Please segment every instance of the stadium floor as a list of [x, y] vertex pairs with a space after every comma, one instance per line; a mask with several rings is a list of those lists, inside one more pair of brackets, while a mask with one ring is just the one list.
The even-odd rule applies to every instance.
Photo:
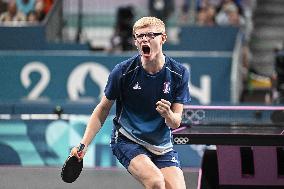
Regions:
[[[57, 167], [49, 168], [51, 167], [40, 167], [42, 168], [26, 167], [0, 166], [0, 188], [3, 189], [76, 189], [80, 188], [89, 189], [142, 189], [143, 187], [134, 179], [129, 175], [127, 171], [119, 169], [107, 170], [100, 170], [88, 168], [84, 168], [78, 180], [71, 184], [65, 183], [61, 180], [60, 174], [61, 168]], [[196, 189], [197, 185], [198, 171], [189, 169], [190, 170], [184, 170], [185, 177], [188, 189]]]

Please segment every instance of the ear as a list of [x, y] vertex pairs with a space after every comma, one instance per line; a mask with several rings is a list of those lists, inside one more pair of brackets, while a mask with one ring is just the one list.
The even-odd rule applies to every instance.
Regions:
[[162, 44], [164, 44], [165, 43], [167, 39], [167, 35], [165, 34], [163, 34], [162, 37]]
[[134, 39], [134, 43], [137, 48], [138, 48], [138, 44], [137, 40]]

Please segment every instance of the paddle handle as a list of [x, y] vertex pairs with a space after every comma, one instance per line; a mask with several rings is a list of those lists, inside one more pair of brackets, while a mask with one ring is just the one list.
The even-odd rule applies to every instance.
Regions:
[[79, 158], [81, 156], [85, 147], [85, 145], [81, 143], [80, 144], [78, 147], [78, 151], [77, 151]]

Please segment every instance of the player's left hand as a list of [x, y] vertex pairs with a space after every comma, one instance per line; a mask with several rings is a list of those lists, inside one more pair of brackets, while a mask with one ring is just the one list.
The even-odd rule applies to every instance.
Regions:
[[159, 112], [162, 117], [167, 118], [169, 115], [170, 117], [171, 111], [171, 103], [169, 101], [162, 99], [156, 103], [156, 110]]

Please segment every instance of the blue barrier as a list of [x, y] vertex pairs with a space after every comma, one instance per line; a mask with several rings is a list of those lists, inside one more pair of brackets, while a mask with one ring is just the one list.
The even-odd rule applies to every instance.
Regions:
[[22, 49], [28, 50], [35, 49], [40, 50], [44, 49], [46, 45], [45, 34], [45, 29], [43, 26], [39, 25], [40, 26], [12, 27], [0, 26], [0, 50], [6, 50], [10, 49], [15, 50], [24, 50]]
[[[24, 114], [15, 114], [9, 119], [2, 119], [1, 114], [0, 115], [0, 150], [6, 152], [1, 154], [0, 155], [0, 165], [42, 166], [62, 166], [72, 147], [77, 145], [80, 141], [82, 137], [88, 120], [90, 115], [74, 115], [60, 119], [52, 119], [46, 114], [46, 120], [42, 114], [38, 119], [34, 116], [27, 114], [33, 106], [26, 105], [26, 112], [22, 110]], [[88, 152], [85, 157], [84, 162], [85, 167], [122, 167], [120, 164], [112, 154], [109, 144], [112, 126], [113, 113], [107, 119], [100, 131], [96, 136], [95, 140], [89, 145]], [[183, 148], [179, 146], [173, 146], [179, 153], [181, 161], [183, 167], [199, 167], [204, 147], [194, 145]]]
[[46, 41], [45, 30], [46, 29], [44, 25], [39, 25], [37, 26], [30, 26], [14, 27], [0, 26], [0, 50], [89, 50], [90, 48], [88, 44], [74, 44], [76, 43], [71, 44], [59, 42], [60, 43], [50, 42]]
[[180, 27], [179, 40], [178, 44], [173, 44], [167, 43], [163, 46], [165, 50], [172, 50], [179, 51], [177, 50], [188, 51], [233, 51], [236, 43], [237, 35], [239, 31], [239, 28], [230, 26], [193, 26], [189, 26], [185, 27]]
[[[94, 102], [100, 98], [103, 94], [104, 88], [109, 74], [116, 64], [128, 58], [133, 54], [125, 54], [115, 55], [99, 53], [68, 51], [30, 51], [4, 52], [0, 52], [1, 57], [0, 62], [0, 84], [1, 88], [0, 93], [0, 102], [31, 100], [35, 100], [51, 102], [62, 101], [90, 101]], [[216, 102], [231, 102], [232, 90], [233, 84], [231, 80], [232, 68], [232, 54], [205, 54], [201, 55], [192, 53], [177, 54], [168, 52], [170, 56], [183, 64], [190, 69], [191, 75], [189, 83], [193, 103], [209, 104]]]

